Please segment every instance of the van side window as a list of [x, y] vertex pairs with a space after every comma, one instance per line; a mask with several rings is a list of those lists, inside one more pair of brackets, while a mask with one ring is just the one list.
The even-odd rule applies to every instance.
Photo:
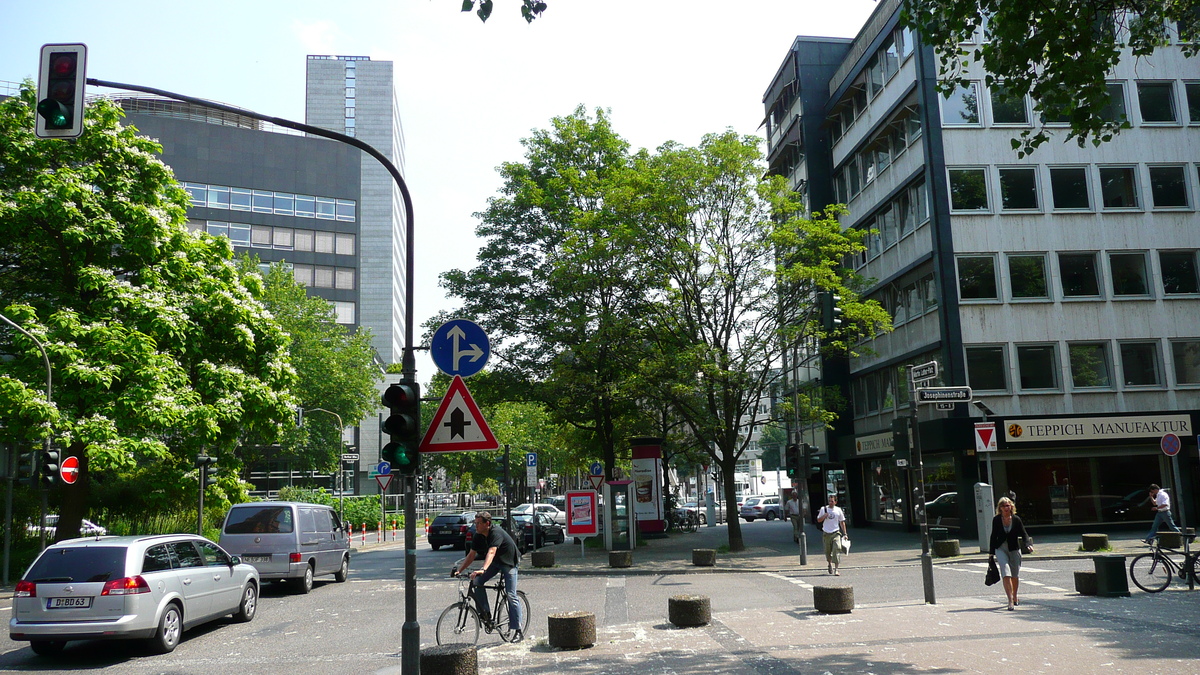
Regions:
[[142, 574], [171, 569], [170, 555], [165, 545], [157, 545], [147, 549], [143, 561]]
[[260, 507], [245, 507], [231, 509], [225, 527], [225, 533], [231, 534], [290, 533], [294, 528], [293, 523], [292, 510], [290, 506], [278, 506], [264, 505]]
[[305, 533], [313, 533], [318, 532], [316, 519], [314, 511], [317, 510], [310, 507], [299, 507], [301, 531]]
[[343, 529], [343, 526], [340, 518], [336, 512], [331, 511], [330, 514], [334, 530], [339, 531]]
[[316, 531], [324, 534], [332, 531], [331, 511], [324, 509], [315, 509], [316, 523]]

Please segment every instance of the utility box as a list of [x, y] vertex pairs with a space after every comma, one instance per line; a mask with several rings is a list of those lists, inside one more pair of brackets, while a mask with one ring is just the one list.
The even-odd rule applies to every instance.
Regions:
[[1096, 573], [1097, 587], [1097, 595], [1101, 597], [1129, 597], [1130, 593], [1126, 574], [1125, 559], [1124, 555], [1101, 555], [1093, 557], [1094, 568]]
[[987, 553], [990, 549], [991, 526], [995, 513], [993, 486], [983, 482], [974, 484], [975, 508], [975, 514], [979, 536], [980, 553]]

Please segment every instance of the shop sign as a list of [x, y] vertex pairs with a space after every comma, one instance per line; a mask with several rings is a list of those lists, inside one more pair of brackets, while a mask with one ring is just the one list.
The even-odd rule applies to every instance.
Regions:
[[889, 453], [893, 451], [893, 441], [891, 432], [882, 433], [863, 436], [856, 438], [856, 455], [872, 455]]
[[1157, 415], [1110, 417], [1042, 418], [1035, 418], [1007, 421], [1004, 431], [1007, 444], [1034, 443], [1057, 441], [1093, 441], [1139, 439], [1161, 439], [1165, 434], [1192, 435], [1191, 416], [1187, 414], [1175, 415]]

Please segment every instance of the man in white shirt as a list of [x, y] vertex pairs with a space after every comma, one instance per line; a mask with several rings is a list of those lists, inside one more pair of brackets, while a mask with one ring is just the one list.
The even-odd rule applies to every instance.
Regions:
[[1161, 524], [1165, 523], [1168, 530], [1175, 532], [1180, 531], [1173, 521], [1170, 508], [1170, 499], [1168, 494], [1155, 484], [1150, 484], [1149, 489], [1149, 497], [1153, 504], [1155, 515], [1150, 531], [1144, 539], [1146, 544], [1151, 544], [1159, 529]]
[[790, 499], [786, 502], [785, 511], [792, 525], [793, 537], [793, 542], [799, 542], [799, 538], [802, 525], [802, 517], [798, 495], [798, 491], [793, 489]]
[[829, 574], [840, 575], [838, 568], [840, 561], [840, 552], [841, 538], [846, 535], [845, 513], [836, 505], [837, 501], [836, 495], [830, 494], [827, 506], [822, 507], [817, 517], [817, 522], [822, 526], [825, 555], [827, 560]]

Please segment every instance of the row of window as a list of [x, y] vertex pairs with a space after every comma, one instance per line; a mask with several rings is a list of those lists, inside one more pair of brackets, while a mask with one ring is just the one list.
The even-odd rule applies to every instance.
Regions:
[[[988, 88], [989, 107], [980, 106], [981, 82], [972, 81], [941, 97], [941, 122], [944, 127], [983, 127], [986, 117], [991, 126], [1030, 126], [1032, 117], [1029, 96], [1010, 96], [1002, 85], [994, 85]], [[1185, 121], [1192, 124], [1200, 124], [1200, 82], [1180, 82], [1173, 80], [1135, 81], [1139, 119], [1141, 125], [1178, 125]], [[1129, 114], [1125, 81], [1108, 82], [1109, 102], [1100, 115], [1107, 121], [1131, 123], [1135, 121]], [[1051, 126], [1068, 124], [1066, 119], [1044, 118], [1041, 123]], [[1183, 96], [1178, 95], [1181, 86]]]
[[[1059, 252], [1053, 255], [1045, 253], [1010, 253], [1002, 255], [1007, 268], [1008, 300], [1051, 300], [1050, 278], [1059, 279], [1058, 297], [1100, 299], [1104, 288], [1112, 298], [1152, 298], [1152, 260], [1157, 259], [1159, 266], [1157, 277], [1160, 281], [1162, 296], [1200, 294], [1200, 279], [1196, 250], [1161, 250], [1154, 257], [1149, 251], [1110, 251], [1106, 254], [1086, 251]], [[979, 300], [1001, 300], [996, 254], [968, 254], [956, 256], [960, 299], [964, 301]], [[1102, 277], [1107, 277], [1109, 284], [1102, 284]]]
[[183, 184], [190, 196], [190, 202], [192, 206], [330, 220], [353, 222], [356, 218], [356, 201], [289, 193], [216, 185], [210, 185], [188, 182]]
[[355, 268], [300, 264], [292, 264], [293, 275], [296, 282], [306, 287], [346, 290], [355, 290]]
[[[1165, 352], [1171, 359], [1164, 367], [1162, 343], [1159, 339], [1141, 340], [1095, 341], [1025, 344], [973, 345], [965, 348], [969, 385], [975, 391], [1012, 392], [1012, 379], [1021, 392], [1062, 391], [1064, 378], [1068, 381], [1072, 390], [1098, 390], [1160, 388], [1168, 385], [1167, 373], [1171, 373], [1174, 386], [1200, 386], [1200, 339], [1169, 340]], [[1060, 351], [1067, 355], [1065, 377], [1060, 362]], [[1015, 354], [1015, 370], [1009, 367], [1010, 354]]]
[[[1145, 193], [1150, 197], [1149, 206], [1154, 209], [1189, 209], [1192, 204], [1188, 165], [1090, 165], [1048, 166], [1044, 175], [1038, 167], [996, 167], [994, 172], [990, 167], [948, 167], [948, 181], [952, 211], [984, 213], [993, 211], [996, 203], [1002, 212], [1040, 212], [1046, 204], [1040, 185], [1049, 180], [1049, 208], [1058, 211], [1089, 211], [1095, 209], [1096, 197], [1102, 210], [1136, 211], [1145, 208]], [[1200, 176], [1200, 165], [1196, 165], [1195, 175]], [[992, 195], [999, 193], [998, 201]]]
[[[356, 303], [352, 301], [331, 301], [335, 314], [336, 323], [344, 325], [353, 325], [356, 321]], [[292, 268], [298, 282], [312, 288], [316, 283], [305, 283], [304, 278], [313, 281], [315, 270], [314, 266], [294, 265], [284, 262], [284, 266]], [[321, 272], [321, 279], [332, 279], [331, 283], [336, 285], [339, 272], [346, 268], [320, 268], [324, 270], [333, 269], [332, 277], [326, 276], [326, 272]], [[259, 269], [264, 278], [269, 272], [269, 268], [274, 263], [263, 262], [258, 265]], [[353, 283], [353, 270], [351, 270], [350, 283]], [[307, 273], [302, 269], [298, 272], [296, 268], [308, 268]], [[323, 288], [333, 288], [336, 286], [324, 285]]]
[[929, 353], [914, 358], [905, 363], [883, 369], [855, 378], [852, 382], [852, 393], [855, 417], [861, 417], [884, 410], [903, 409], [909, 405], [909, 377], [908, 366], [926, 363], [937, 358], [937, 354]]
[[351, 233], [342, 233], [230, 222], [189, 220], [188, 225], [191, 230], [205, 230], [211, 235], [228, 237], [234, 246], [320, 253], [331, 253], [350, 256], [355, 255], [356, 243], [356, 235]]
[[893, 326], [898, 326], [937, 310], [939, 305], [938, 290], [932, 273], [910, 283], [891, 285], [884, 290], [881, 304], [893, 318]]
[[930, 215], [924, 180], [920, 180], [898, 193], [877, 212], [874, 217], [858, 225], [856, 229], [872, 231], [866, 236], [866, 247], [850, 264], [857, 269], [862, 267], [929, 220]]
[[899, 70], [900, 66], [913, 52], [915, 39], [909, 28], [897, 28], [888, 36], [868, 62], [858, 81], [849, 88], [838, 112], [830, 118], [830, 127], [833, 143], [837, 143], [840, 139], [867, 110], [869, 101], [875, 97]]
[[847, 204], [880, 175], [910, 146], [918, 141], [922, 132], [920, 106], [909, 106], [904, 109], [903, 113], [881, 128], [879, 135], [864, 145], [860, 151], [850, 157], [834, 174], [835, 198], [841, 203]]
[[347, 136], [354, 136], [356, 128], [356, 78], [357, 70], [355, 61], [345, 61], [345, 104], [344, 131]]

